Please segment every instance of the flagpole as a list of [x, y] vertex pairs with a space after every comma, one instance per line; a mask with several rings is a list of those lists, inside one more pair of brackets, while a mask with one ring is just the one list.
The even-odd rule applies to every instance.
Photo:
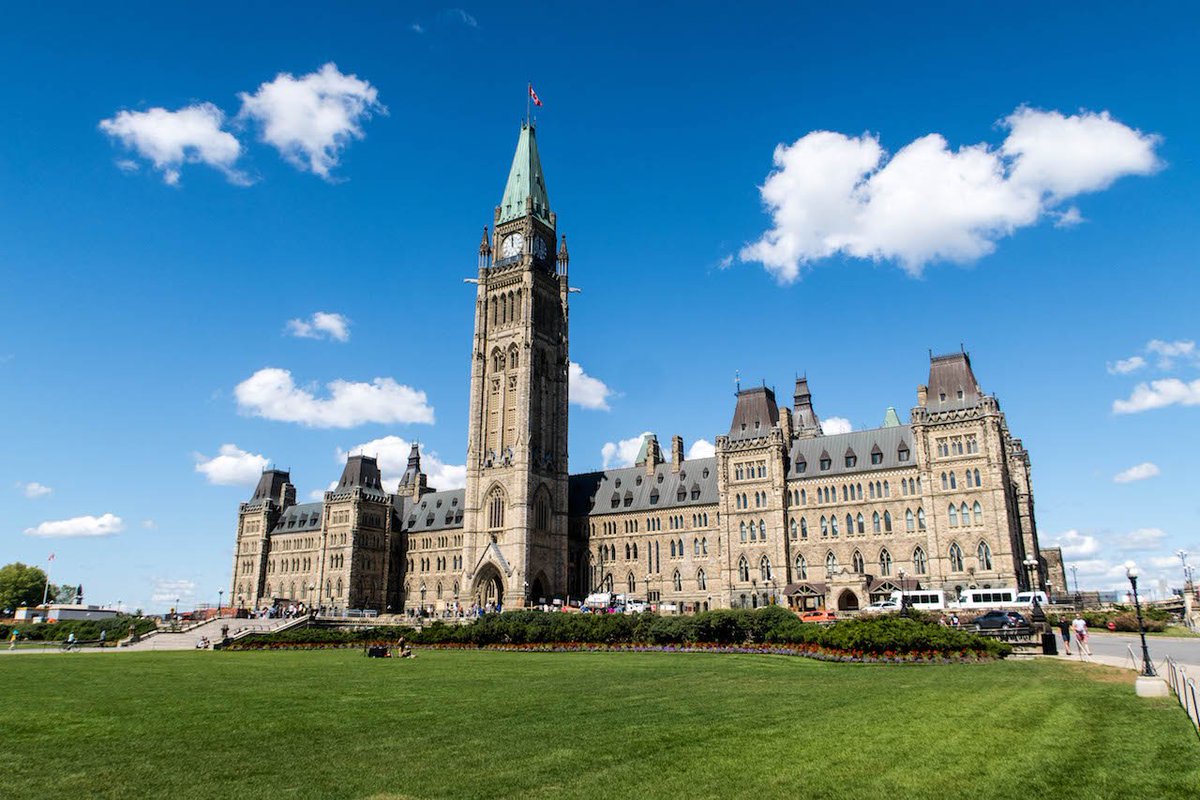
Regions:
[[47, 560], [46, 581], [44, 589], [42, 605], [47, 605], [48, 593], [50, 583], [50, 565], [53, 560], [53, 555]]
[[526, 124], [529, 125], [531, 121], [531, 109], [532, 87], [531, 81], [527, 85], [527, 111]]

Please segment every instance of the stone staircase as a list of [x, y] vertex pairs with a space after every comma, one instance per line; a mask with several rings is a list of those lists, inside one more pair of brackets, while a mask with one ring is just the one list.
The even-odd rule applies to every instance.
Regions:
[[235, 639], [253, 633], [264, 633], [277, 632], [304, 625], [310, 621], [306, 616], [289, 619], [244, 619], [220, 618], [177, 632], [161, 629], [141, 638], [136, 644], [124, 640], [120, 646], [131, 651], [144, 651], [195, 650], [201, 639], [207, 638], [209, 642], [214, 644], [222, 640], [222, 627], [228, 626], [228, 635]]

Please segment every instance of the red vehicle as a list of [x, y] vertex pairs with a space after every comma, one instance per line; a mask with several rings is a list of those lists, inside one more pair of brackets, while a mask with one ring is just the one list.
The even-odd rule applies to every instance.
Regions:
[[829, 624], [836, 622], [838, 618], [834, 612], [823, 609], [818, 610], [812, 610], [800, 612], [799, 617], [801, 621], [806, 623]]

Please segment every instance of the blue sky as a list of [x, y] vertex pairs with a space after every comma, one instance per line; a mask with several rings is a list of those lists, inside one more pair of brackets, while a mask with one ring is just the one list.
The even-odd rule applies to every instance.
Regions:
[[[982, 388], [999, 396], [1012, 428], [1031, 452], [1042, 543], [1063, 542], [1085, 585], [1116, 586], [1125, 559], [1179, 584], [1178, 547], [1200, 552], [1194, 488], [1200, 370], [1195, 350], [1197, 142], [1195, 6], [1052, 8], [1020, 2], [999, 16], [970, 3], [839, 11], [826, 4], [756, 4], [732, 14], [724, 4], [399, 5], [170, 8], [133, 4], [9, 9], [0, 39], [0, 102], [7, 113], [0, 135], [0, 508], [0, 559], [42, 563], [54, 551], [53, 579], [83, 583], [90, 600], [154, 608], [209, 601], [227, 584], [236, 509], [261, 458], [290, 469], [303, 499], [339, 475], [339, 454], [366, 443], [390, 453], [419, 439], [446, 481], [460, 475], [465, 447], [473, 268], [480, 231], [500, 197], [531, 79], [544, 102], [537, 129], [550, 198], [572, 252], [572, 358], [596, 383], [580, 384], [570, 422], [573, 472], [619, 460], [622, 442], [646, 430], [710, 442], [728, 426], [735, 373], [788, 395], [796, 372], [807, 372], [819, 414], [873, 427], [891, 404], [907, 419], [932, 351], [970, 350]], [[791, 244], [755, 250], [765, 235]]]

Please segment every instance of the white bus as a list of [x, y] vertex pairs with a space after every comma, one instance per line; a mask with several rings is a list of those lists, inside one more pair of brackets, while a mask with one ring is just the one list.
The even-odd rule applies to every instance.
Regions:
[[945, 594], [943, 590], [914, 590], [904, 592], [903, 596], [909, 608], [925, 611], [930, 610], [942, 610], [946, 608]]
[[1023, 605], [1017, 600], [1018, 591], [1014, 588], [999, 588], [979, 589], [964, 589], [955, 607], [963, 609], [1012, 607]]

